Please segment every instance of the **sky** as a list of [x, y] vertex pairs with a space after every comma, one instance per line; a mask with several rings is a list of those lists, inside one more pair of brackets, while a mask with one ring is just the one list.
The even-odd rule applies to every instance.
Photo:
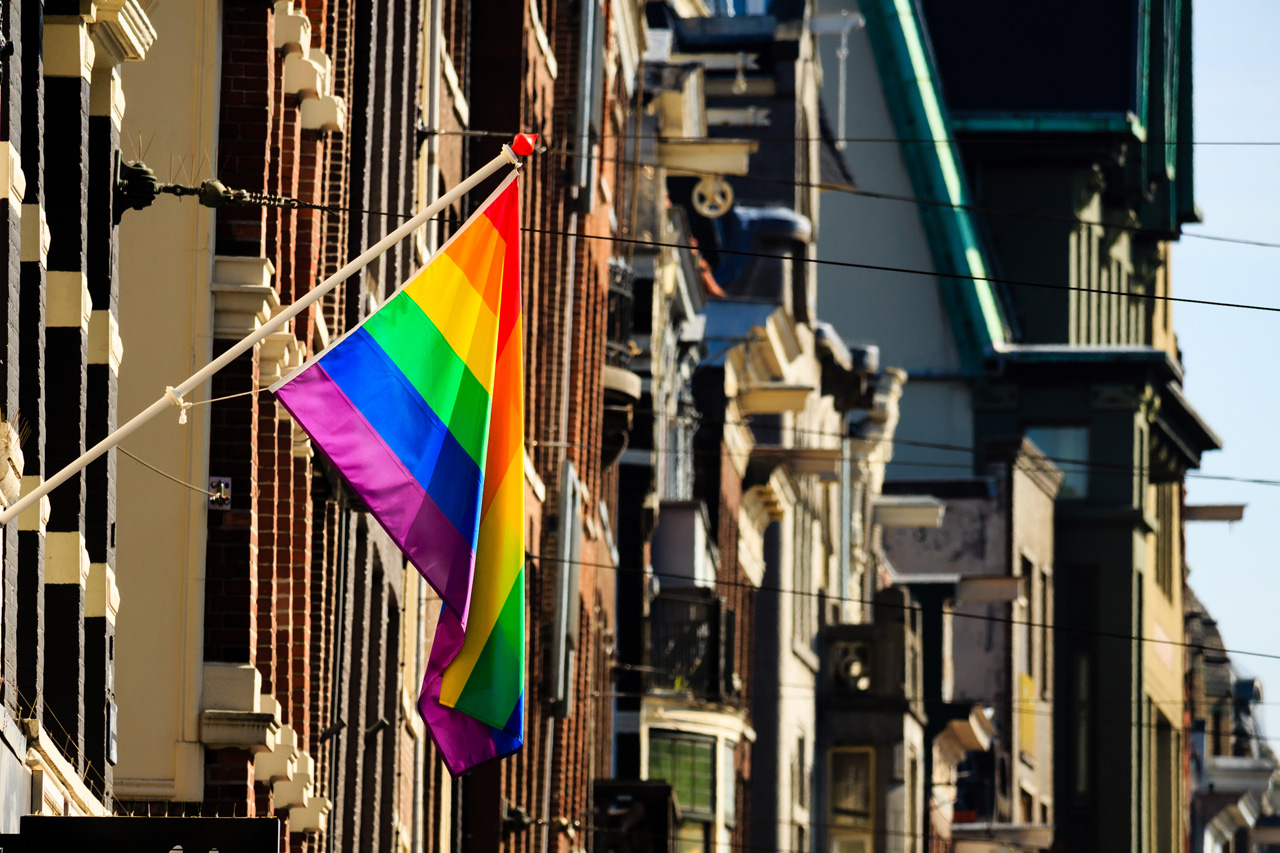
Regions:
[[[1186, 372], [1184, 387], [1191, 402], [1223, 439], [1224, 449], [1204, 456], [1202, 474], [1280, 479], [1280, 399], [1277, 395], [1277, 364], [1280, 360], [1280, 314], [1196, 305], [1175, 306], [1175, 322]], [[1280, 242], [1280, 145], [1257, 147], [1196, 145], [1195, 192], [1205, 222], [1187, 228], [1172, 253], [1174, 295], [1280, 307], [1280, 250], [1212, 242], [1188, 236], [1198, 233]], [[1280, 563], [1277, 546], [1280, 530], [1280, 488], [1189, 478], [1187, 503], [1245, 503], [1244, 521], [1233, 523], [1188, 522], [1186, 534], [1190, 584], [1217, 621], [1228, 649], [1280, 654]], [[1275, 49], [1280, 27], [1280, 4], [1272, 0], [1216, 0], [1195, 3], [1193, 24], [1195, 137], [1197, 141], [1280, 141], [1280, 52]], [[1234, 654], [1231, 659], [1242, 674], [1261, 677], [1264, 691], [1263, 719], [1274, 750], [1280, 747], [1280, 661]]]

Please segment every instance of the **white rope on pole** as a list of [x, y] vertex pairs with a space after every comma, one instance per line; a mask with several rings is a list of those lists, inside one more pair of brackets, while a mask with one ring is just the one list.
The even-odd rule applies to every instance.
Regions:
[[520, 160], [510, 146], [504, 145], [501, 153], [459, 184], [309, 292], [301, 297], [199, 371], [177, 386], [169, 386], [162, 397], [47, 480], [0, 513], [0, 526], [5, 525], [143, 425], [173, 405], [182, 406], [180, 422], [185, 418], [186, 408], [190, 406], [183, 398], [260, 341], [285, 326], [288, 321], [403, 239], [506, 164], [519, 168]]

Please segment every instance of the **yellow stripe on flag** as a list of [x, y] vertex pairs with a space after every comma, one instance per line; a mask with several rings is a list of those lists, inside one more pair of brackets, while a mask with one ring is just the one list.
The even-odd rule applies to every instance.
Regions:
[[523, 519], [524, 480], [523, 475], [523, 454], [511, 460], [501, 479], [501, 483], [487, 512], [481, 520], [476, 552], [487, 556], [484, 565], [477, 562], [471, 601], [463, 647], [443, 676], [440, 703], [452, 707], [457, 701], [490, 635], [493, 631], [513, 583], [520, 577], [524, 562]]
[[[496, 340], [497, 317], [486, 303], [469, 277], [447, 253], [438, 256], [405, 290], [442, 334], [453, 350], [467, 365], [486, 392], [491, 392]], [[500, 276], [502, 263], [499, 259], [495, 265]]]

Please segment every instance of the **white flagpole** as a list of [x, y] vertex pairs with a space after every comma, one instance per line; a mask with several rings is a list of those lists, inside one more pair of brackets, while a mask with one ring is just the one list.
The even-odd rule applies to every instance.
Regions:
[[162, 397], [4, 511], [0, 513], [0, 526], [5, 525], [147, 422], [173, 405], [179, 405], [182, 398], [263, 339], [280, 329], [292, 318], [403, 239], [506, 164], [519, 168], [521, 162], [510, 146], [504, 145], [502, 152], [470, 176], [341, 269], [179, 385], [167, 391]]

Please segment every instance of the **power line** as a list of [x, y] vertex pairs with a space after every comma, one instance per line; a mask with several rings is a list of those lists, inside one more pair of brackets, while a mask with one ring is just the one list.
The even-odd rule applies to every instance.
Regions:
[[[904, 144], [957, 144], [966, 145], [985, 144], [1009, 146], [1024, 145], [1053, 145], [1076, 144], [1097, 147], [1096, 140], [1073, 139], [1069, 138], [1041, 139], [1022, 138], [1014, 140], [1000, 137], [944, 138], [850, 137], [814, 137], [787, 135], [763, 135], [746, 137], [718, 136], [671, 137], [651, 134], [602, 133], [598, 139], [643, 140], [674, 143], [787, 141], [802, 142], [838, 142]], [[1168, 140], [1160, 144], [1166, 146], [1228, 146], [1251, 147], [1280, 147], [1280, 141], [1258, 140], [1203, 141], [1199, 140]], [[511, 138], [525, 131], [458, 130], [426, 130], [426, 135]]]
[[[1033, 288], [1103, 294], [1150, 300], [1280, 313], [1280, 307], [1199, 299], [1110, 289], [1052, 284], [990, 276], [982, 276], [814, 258], [803, 255], [787, 256], [769, 253], [727, 249], [716, 247], [714, 253], [805, 263], [820, 266], [827, 266], [981, 282]], [[564, 236], [575, 236], [579, 238], [686, 250], [700, 253], [700, 247], [688, 244], [595, 234], [523, 227], [524, 232]]]
[[[785, 428], [751, 422], [712, 418], [697, 414], [666, 414], [653, 409], [632, 408], [633, 414], [649, 415], [662, 420], [676, 420], [685, 419], [703, 424], [771, 429], [837, 440], [844, 438], [857, 438], [860, 442], [883, 444], [968, 453], [974, 456], [983, 453], [985, 449], [974, 446], [904, 439], [896, 437], [866, 438], [851, 436], [841, 433], [795, 426]], [[1150, 468], [1045, 455], [1045, 459], [1054, 463], [1120, 475], [1149, 474]], [[1183, 476], [1190, 478], [1216, 480], [1270, 486], [1280, 486], [1280, 479], [1271, 479], [1225, 475], [1211, 475], [1189, 472]], [[972, 466], [929, 462], [909, 463], [895, 460], [890, 464], [969, 468]], [[680, 451], [635, 448], [644, 452], [667, 453]], [[817, 450], [820, 448], [786, 448], [790, 451]], [[714, 451], [691, 451], [710, 453]], [[583, 444], [573, 444], [577, 448]]]
[[[1223, 648], [1215, 646], [1108, 631], [979, 614], [947, 611], [947, 615], [957, 618], [968, 618], [991, 623], [1016, 625], [1087, 636], [1147, 643], [1221, 654], [1247, 656], [1280, 661], [1280, 654]], [[821, 599], [826, 601], [858, 604], [906, 612], [917, 609], [923, 613], [943, 613], [917, 604], [903, 604], [842, 596], [822, 591], [788, 589], [780, 586], [767, 586], [716, 578], [717, 585], [782, 595], [787, 594]], [[533, 560], [644, 575], [654, 574], [643, 568], [637, 569], [578, 560], [570, 560], [544, 555], [529, 555]], [[898, 578], [904, 584], [909, 584], [913, 577], [909, 573]]]
[[[683, 174], [692, 174], [815, 189], [869, 198], [960, 210], [1005, 218], [1018, 218], [1063, 223], [1078, 226], [1092, 226], [1139, 234], [1151, 234], [1161, 239], [1172, 240], [1180, 236], [1220, 242], [1270, 248], [1280, 248], [1280, 243], [1191, 232], [1184, 232], [1120, 223], [1115, 223], [1042, 213], [1008, 210], [972, 204], [929, 199], [860, 189], [853, 186], [837, 183], [797, 181], [751, 174], [725, 176], [724, 173], [681, 166], [676, 171]], [[619, 165], [647, 168], [664, 168], [661, 164], [600, 155], [584, 154], [566, 149], [544, 148], [546, 152], [561, 156], [615, 163]]]
[[[716, 247], [708, 250], [696, 245], [607, 235], [536, 228], [521, 226], [522, 232], [590, 239], [628, 244], [687, 250], [701, 256], [705, 250], [720, 254], [804, 263], [819, 266], [828, 266], [959, 280], [975, 281], [1022, 287], [1112, 295], [1138, 299], [1280, 313], [1280, 306], [1268, 306], [1191, 298], [1160, 294], [1070, 285], [1053, 284], [990, 276], [983, 276], [816, 258], [800, 255], [786, 255]], [[368, 210], [360, 212], [370, 215], [407, 218], [406, 214]], [[434, 221], [457, 223], [455, 219], [435, 216]], [[336, 208], [328, 212], [345, 212]]]
[[[663, 413], [653, 409], [632, 408], [632, 415], [647, 415], [663, 421], [685, 420], [705, 425], [771, 429], [832, 439], [854, 438], [863, 443], [885, 444], [979, 455], [986, 451], [981, 447], [887, 437], [871, 438], [852, 436], [841, 433], [795, 426], [784, 428], [741, 420], [717, 419], [699, 414]], [[1149, 475], [1152, 469], [1142, 466], [1134, 466], [1044, 455], [1044, 459], [1058, 466], [1065, 465], [1094, 472], [1120, 476]], [[638, 447], [631, 450], [658, 455], [715, 456], [727, 455], [731, 458], [749, 458], [750, 453], [744, 454], [692, 448], [656, 448]], [[1182, 475], [1187, 478], [1231, 482], [1280, 488], [1280, 479], [1206, 474], [1192, 471]], [[888, 464], [905, 467], [944, 468], [973, 471], [973, 466], [969, 464], [923, 461], [893, 460]], [[818, 447], [782, 447], [793, 459], [824, 460], [829, 457]], [[530, 447], [566, 447], [580, 449], [591, 446], [592, 442], [566, 442], [529, 439]], [[208, 401], [197, 401], [195, 405], [259, 393], [270, 389], [264, 387]], [[1050, 469], [1024, 466], [1020, 470], [1042, 473]], [[774, 449], [776, 445], [761, 445], [765, 450]], [[301, 445], [308, 440], [304, 438], [294, 442]]]

